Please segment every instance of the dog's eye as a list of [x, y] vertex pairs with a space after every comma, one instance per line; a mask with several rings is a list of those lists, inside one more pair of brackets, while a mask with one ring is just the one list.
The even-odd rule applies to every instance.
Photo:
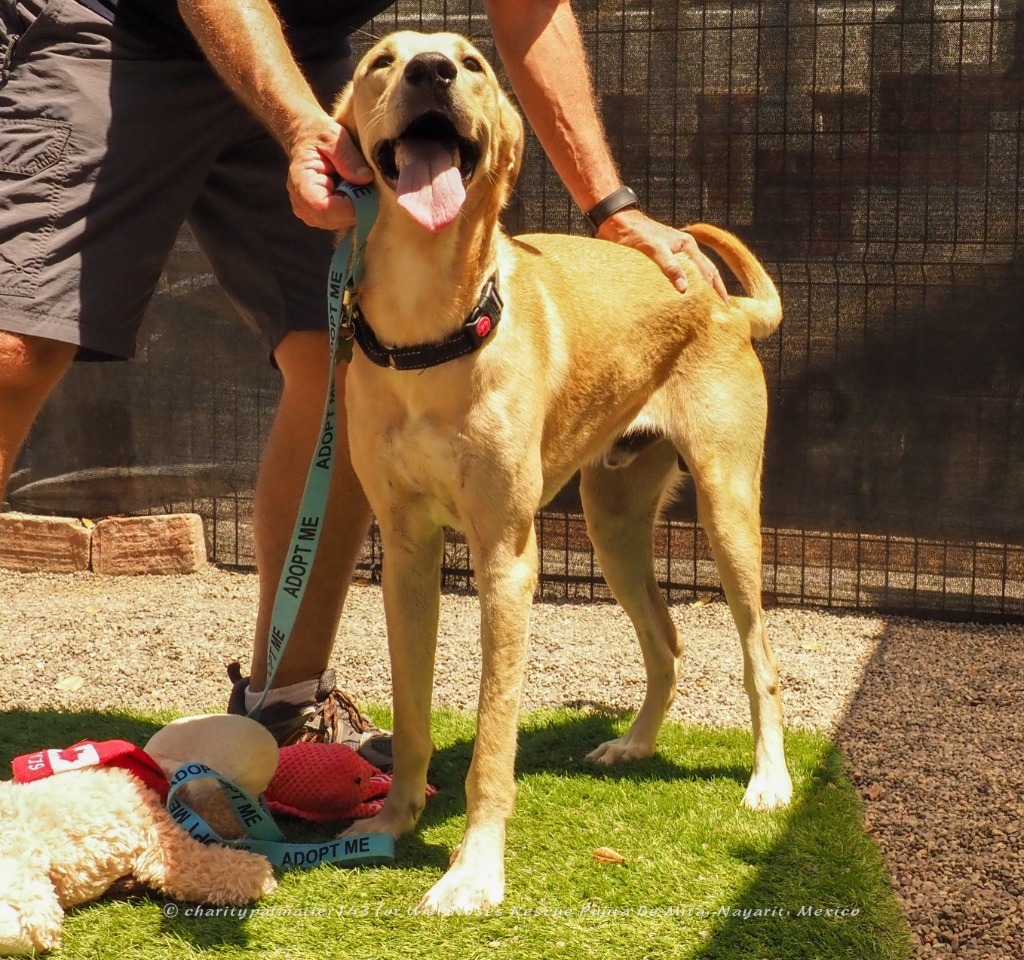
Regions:
[[483, 67], [479, 59], [473, 56], [469, 55], [464, 57], [462, 62], [466, 69], [472, 72], [482, 72]]
[[371, 62], [370, 67], [371, 70], [377, 70], [385, 68], [391, 65], [394, 61], [394, 56], [389, 53], [381, 53]]

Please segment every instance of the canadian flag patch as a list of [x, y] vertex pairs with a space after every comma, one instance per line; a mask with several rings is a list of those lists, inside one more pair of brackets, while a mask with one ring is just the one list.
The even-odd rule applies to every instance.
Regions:
[[26, 783], [61, 774], [90, 767], [121, 767], [139, 778], [165, 798], [168, 788], [166, 778], [158, 764], [141, 749], [124, 740], [99, 741], [82, 741], [64, 749], [47, 749], [15, 758], [12, 762], [12, 769], [15, 781]]

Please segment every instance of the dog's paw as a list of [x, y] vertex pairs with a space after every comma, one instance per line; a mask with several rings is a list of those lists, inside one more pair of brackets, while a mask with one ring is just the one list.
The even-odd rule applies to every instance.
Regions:
[[790, 804], [793, 789], [791, 779], [787, 770], [783, 768], [782, 772], [771, 775], [754, 775], [749, 783], [742, 802], [743, 806], [749, 809], [766, 811], [784, 808]]
[[504, 899], [504, 868], [500, 863], [495, 867], [480, 867], [455, 863], [424, 897], [417, 908], [419, 912], [438, 914], [471, 914], [497, 907]]
[[407, 828], [396, 820], [394, 816], [388, 815], [386, 809], [379, 814], [371, 818], [354, 821], [349, 827], [339, 834], [340, 838], [350, 837], [371, 834], [389, 834], [397, 839]]
[[628, 734], [626, 736], [603, 743], [584, 757], [586, 761], [611, 766], [625, 761], [648, 758], [654, 754], [653, 745], [646, 744]]

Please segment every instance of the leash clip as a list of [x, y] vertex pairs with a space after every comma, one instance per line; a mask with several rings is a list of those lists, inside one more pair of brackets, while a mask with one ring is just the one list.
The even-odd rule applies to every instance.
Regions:
[[354, 319], [356, 313], [354, 284], [350, 278], [348, 283], [343, 288], [337, 326], [337, 338], [335, 348], [335, 363], [343, 362], [347, 363], [351, 361], [355, 334]]
[[342, 295], [342, 317], [346, 325], [351, 327], [354, 313], [354, 286], [351, 278], [344, 288]]

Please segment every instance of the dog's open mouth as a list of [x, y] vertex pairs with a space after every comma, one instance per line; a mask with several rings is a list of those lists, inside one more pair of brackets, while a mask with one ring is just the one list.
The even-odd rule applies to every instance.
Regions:
[[398, 138], [382, 141], [373, 148], [373, 158], [386, 183], [396, 191], [399, 203], [418, 223], [434, 233], [447, 226], [458, 216], [466, 197], [465, 187], [473, 177], [480, 152], [475, 144], [459, 135], [451, 121], [443, 113], [431, 111], [414, 120]]

